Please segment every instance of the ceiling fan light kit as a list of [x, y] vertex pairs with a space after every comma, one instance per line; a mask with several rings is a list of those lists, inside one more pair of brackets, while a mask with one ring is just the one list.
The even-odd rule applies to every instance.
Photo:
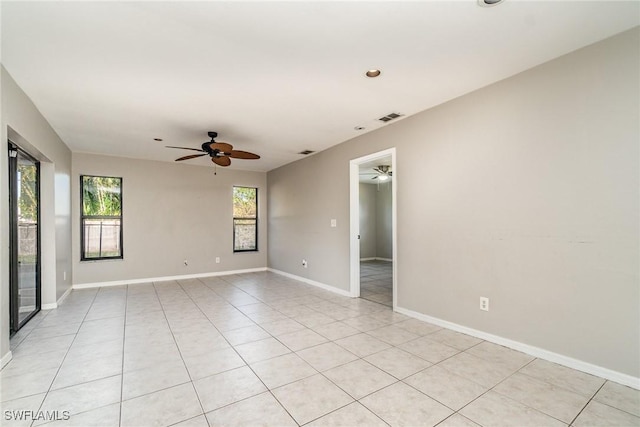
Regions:
[[231, 158], [240, 159], [260, 159], [259, 155], [250, 152], [239, 150], [234, 150], [231, 144], [223, 142], [216, 142], [215, 139], [218, 135], [217, 132], [209, 131], [208, 135], [211, 139], [211, 141], [203, 143], [200, 149], [187, 147], [165, 146], [168, 148], [184, 149], [204, 153], [202, 154], [194, 154], [181, 157], [174, 161], [182, 161], [204, 156], [209, 155], [213, 163], [219, 166], [226, 167], [231, 164]]

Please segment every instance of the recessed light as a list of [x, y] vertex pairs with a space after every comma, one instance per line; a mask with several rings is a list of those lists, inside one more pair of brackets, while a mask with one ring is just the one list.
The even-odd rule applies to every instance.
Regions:
[[478, 0], [478, 5], [482, 7], [488, 7], [497, 5], [503, 2], [505, 0]]
[[160, 142], [164, 140], [161, 138], [155, 138], [152, 140]]
[[365, 127], [361, 126], [357, 126], [353, 128], [356, 129], [354, 130], [360, 131], [365, 129]]
[[366, 76], [370, 78], [374, 78], [380, 76], [381, 72], [379, 69], [369, 69], [365, 74]]

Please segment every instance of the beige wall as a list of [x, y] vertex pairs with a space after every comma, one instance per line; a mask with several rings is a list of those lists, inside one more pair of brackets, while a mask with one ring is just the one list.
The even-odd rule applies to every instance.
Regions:
[[1, 71], [2, 133], [0, 140], [0, 172], [3, 185], [0, 186], [0, 226], [3, 243], [0, 250], [1, 280], [3, 284], [0, 293], [1, 330], [0, 335], [0, 358], [9, 352], [9, 305], [8, 280], [9, 275], [8, 232], [8, 180], [7, 141], [9, 137], [22, 148], [41, 161], [41, 222], [42, 305], [53, 304], [70, 288], [72, 270], [71, 251], [70, 181], [71, 165], [71, 152], [3, 66]]
[[384, 184], [375, 185], [376, 191], [376, 257], [388, 260], [393, 260], [392, 221], [392, 186], [390, 181]]
[[392, 188], [390, 184], [366, 184], [360, 183], [359, 186], [360, 233], [361, 237], [360, 242], [360, 259], [377, 258], [381, 258], [390, 260], [393, 258], [392, 243]]
[[[639, 32], [636, 28], [429, 110], [268, 173], [269, 201], [269, 266], [345, 290], [349, 290], [349, 160], [395, 146], [398, 214], [397, 295], [400, 307], [521, 342], [636, 377], [640, 376], [639, 195]], [[490, 297], [490, 312], [483, 312], [478, 309], [480, 295]], [[303, 256], [309, 260], [309, 268], [303, 271], [298, 262]], [[330, 218], [338, 218], [338, 228], [329, 228]]]
[[377, 249], [377, 201], [376, 186], [374, 185], [359, 183], [359, 203], [360, 225], [360, 259], [375, 258]]
[[[215, 176], [213, 166], [201, 166], [75, 153], [73, 157], [72, 193], [73, 239], [74, 284], [83, 284], [196, 274], [266, 267], [267, 214], [266, 207], [266, 173], [218, 168]], [[123, 177], [123, 204], [124, 260], [80, 262], [80, 174]], [[234, 185], [257, 187], [259, 196], [259, 252], [233, 253], [232, 228], [232, 189]], [[221, 263], [215, 264], [215, 257], [221, 257]], [[188, 266], [183, 265], [186, 258]]]

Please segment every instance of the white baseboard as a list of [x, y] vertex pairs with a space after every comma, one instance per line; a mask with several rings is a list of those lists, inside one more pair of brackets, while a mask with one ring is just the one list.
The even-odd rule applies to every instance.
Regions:
[[336, 288], [336, 287], [319, 282], [306, 278], [271, 268], [267, 268], [267, 271], [282, 275], [286, 277], [306, 283], [340, 295], [348, 297], [352, 297], [351, 293], [348, 291]]
[[73, 288], [72, 286], [69, 286], [67, 289], [61, 296], [57, 301], [57, 305], [60, 305], [64, 300], [71, 292]]
[[376, 257], [369, 257], [365, 258], [360, 258], [361, 263], [363, 261], [371, 261], [376, 260]]
[[56, 303], [42, 304], [41, 306], [41, 310], [52, 310], [57, 308], [58, 306], [57, 301]]
[[599, 366], [547, 350], [498, 336], [457, 324], [400, 307], [396, 307], [396, 311], [402, 314], [449, 329], [469, 335], [506, 347], [525, 353], [532, 356], [587, 373], [598, 376], [605, 379], [637, 389], [640, 389], [640, 378], [636, 377]]
[[0, 370], [6, 366], [12, 359], [12, 353], [13, 352], [9, 351], [1, 358], [0, 359]]
[[267, 267], [260, 267], [258, 268], [254, 268], [238, 270], [233, 270], [216, 272], [202, 273], [174, 276], [158, 277], [138, 279], [121, 280], [104, 282], [99, 282], [79, 284], [74, 284], [71, 289], [85, 289], [103, 287], [127, 285], [176, 280], [184, 280], [209, 277], [230, 275], [266, 271]]
[[381, 261], [392, 262], [393, 260], [389, 258], [375, 257], [369, 257], [365, 258], [360, 258], [360, 261], [377, 261], [375, 260]]

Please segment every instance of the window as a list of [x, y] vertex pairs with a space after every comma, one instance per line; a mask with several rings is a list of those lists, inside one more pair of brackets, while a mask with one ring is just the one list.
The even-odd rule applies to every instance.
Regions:
[[257, 251], [257, 188], [245, 187], [233, 187], [233, 238], [234, 252], [253, 251]]
[[81, 260], [119, 259], [123, 258], [122, 244], [123, 240], [122, 227], [122, 178], [93, 176], [83, 176], [81, 178]]

